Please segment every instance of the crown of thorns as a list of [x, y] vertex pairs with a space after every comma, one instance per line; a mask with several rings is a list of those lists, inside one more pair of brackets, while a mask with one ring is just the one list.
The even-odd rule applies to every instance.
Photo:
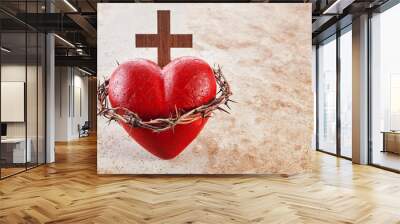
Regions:
[[[199, 119], [211, 117], [212, 113], [216, 110], [220, 110], [229, 114], [230, 107], [228, 102], [236, 102], [230, 99], [232, 93], [229, 85], [223, 74], [220, 66], [218, 66], [212, 69], [219, 89], [214, 99], [208, 103], [187, 111], [182, 111], [175, 108], [175, 114], [167, 118], [159, 118], [148, 120], [147, 121], [140, 118], [135, 112], [123, 107], [109, 108], [107, 97], [108, 95], [109, 79], [107, 79], [101, 84], [99, 86], [97, 90], [98, 102], [98, 115], [103, 116], [108, 119], [109, 122], [114, 121], [122, 122], [130, 125], [135, 128], [145, 128], [157, 132], [165, 131], [174, 127], [179, 124], [186, 124], [191, 123]], [[223, 108], [224, 105], [227, 109]]]

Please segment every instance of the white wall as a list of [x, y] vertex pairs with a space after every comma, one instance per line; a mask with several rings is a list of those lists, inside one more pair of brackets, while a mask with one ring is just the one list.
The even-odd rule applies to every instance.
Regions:
[[71, 105], [75, 105], [71, 109], [72, 113], [71, 126], [71, 130], [70, 135], [74, 138], [78, 138], [79, 136], [78, 129], [78, 125], [83, 125], [85, 121], [88, 121], [88, 78], [83, 76], [80, 72], [77, 75], [76, 71], [78, 70], [74, 70], [75, 74], [74, 75], [74, 80], [73, 84], [74, 88], [72, 88], [73, 92], [71, 98], [74, 102], [71, 101]]
[[[35, 162], [38, 157], [40, 163], [44, 162], [45, 135], [44, 106], [44, 76], [41, 66], [31, 65], [25, 66], [25, 64], [18, 64], [3, 64], [1, 67], [1, 81], [7, 82], [24, 82], [26, 85], [26, 107], [22, 108], [24, 114], [26, 111], [26, 120], [21, 122], [7, 122], [7, 137], [12, 138], [24, 138], [25, 134], [29, 140], [32, 153], [32, 161]], [[1, 108], [2, 112], [10, 113], [11, 108]], [[37, 153], [40, 155], [37, 157]]]
[[[14, 64], [10, 64], [6, 65], [2, 65], [1, 68], [1, 81], [15, 81], [26, 82], [25, 78], [26, 72], [26, 68], [24, 63], [24, 65]], [[8, 122], [7, 125], [7, 137], [25, 137], [25, 126], [26, 126], [25, 122]], [[33, 69], [31, 66], [28, 66], [28, 72]], [[1, 110], [7, 110], [7, 108], [1, 108]]]
[[[28, 71], [29, 86], [36, 86], [36, 80], [32, 80], [30, 77], [31, 73], [36, 75], [36, 66], [29, 66], [25, 67], [25, 65], [11, 64], [6, 64], [1, 66], [1, 81], [9, 82], [15, 81], [22, 82], [26, 83], [25, 76]], [[27, 88], [27, 106], [32, 108], [27, 109], [27, 117], [29, 123], [28, 128], [32, 127], [32, 130], [36, 130], [36, 123], [37, 117], [36, 113], [32, 113], [32, 111], [36, 111], [37, 104], [36, 103], [36, 88]], [[25, 122], [7, 122], [7, 133], [8, 137], [25, 137]], [[31, 132], [28, 129], [28, 138]], [[1, 110], [6, 110], [9, 108], [1, 108]]]
[[55, 70], [55, 141], [64, 141], [68, 140], [68, 120], [69, 114], [68, 110], [69, 106], [68, 100], [69, 100], [68, 92], [69, 92], [68, 88], [70, 83], [69, 68], [65, 67], [56, 67]]
[[56, 129], [55, 136], [55, 141], [67, 141], [79, 138], [78, 125], [83, 125], [88, 119], [88, 78], [81, 72], [75, 68], [69, 67], [56, 67], [55, 110], [55, 125]]

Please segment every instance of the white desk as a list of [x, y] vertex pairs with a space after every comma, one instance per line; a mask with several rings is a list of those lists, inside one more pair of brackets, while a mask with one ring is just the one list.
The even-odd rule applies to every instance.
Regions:
[[1, 140], [2, 147], [12, 147], [12, 152], [13, 150], [12, 157], [13, 155], [12, 163], [20, 163], [31, 162], [31, 148], [32, 142], [30, 138], [27, 138], [27, 142], [26, 153], [25, 150], [25, 138], [6, 138]]

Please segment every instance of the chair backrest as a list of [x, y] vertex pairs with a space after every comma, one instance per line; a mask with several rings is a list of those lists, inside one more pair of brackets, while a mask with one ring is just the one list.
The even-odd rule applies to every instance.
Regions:
[[90, 127], [90, 122], [89, 121], [85, 121], [84, 125], [81, 127], [84, 129], [89, 129]]

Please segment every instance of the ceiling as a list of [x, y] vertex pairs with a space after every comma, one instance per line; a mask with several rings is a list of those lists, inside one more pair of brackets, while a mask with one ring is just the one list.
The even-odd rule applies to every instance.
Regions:
[[[30, 28], [42, 32], [54, 32], [58, 35], [55, 41], [56, 45], [56, 65], [62, 65], [79, 66], [84, 67], [94, 72], [96, 68], [96, 42], [97, 36], [96, 32], [97, 22], [97, 3], [113, 2], [133, 2], [207, 2], [258, 2], [281, 3], [312, 3], [313, 33], [313, 42], [316, 43], [336, 32], [337, 27], [345, 26], [351, 23], [352, 17], [382, 4], [388, 0], [271, 0], [267, 1], [259, 0], [238, 0], [234, 1], [222, 0], [215, 1], [201, 0], [194, 1], [172, 0], [79, 0], [48, 0], [47, 8], [45, 0], [34, 1], [16, 0], [1, 0], [0, 5], [0, 19], [3, 32], [16, 32]], [[52, 13], [48, 13], [51, 9]]]

